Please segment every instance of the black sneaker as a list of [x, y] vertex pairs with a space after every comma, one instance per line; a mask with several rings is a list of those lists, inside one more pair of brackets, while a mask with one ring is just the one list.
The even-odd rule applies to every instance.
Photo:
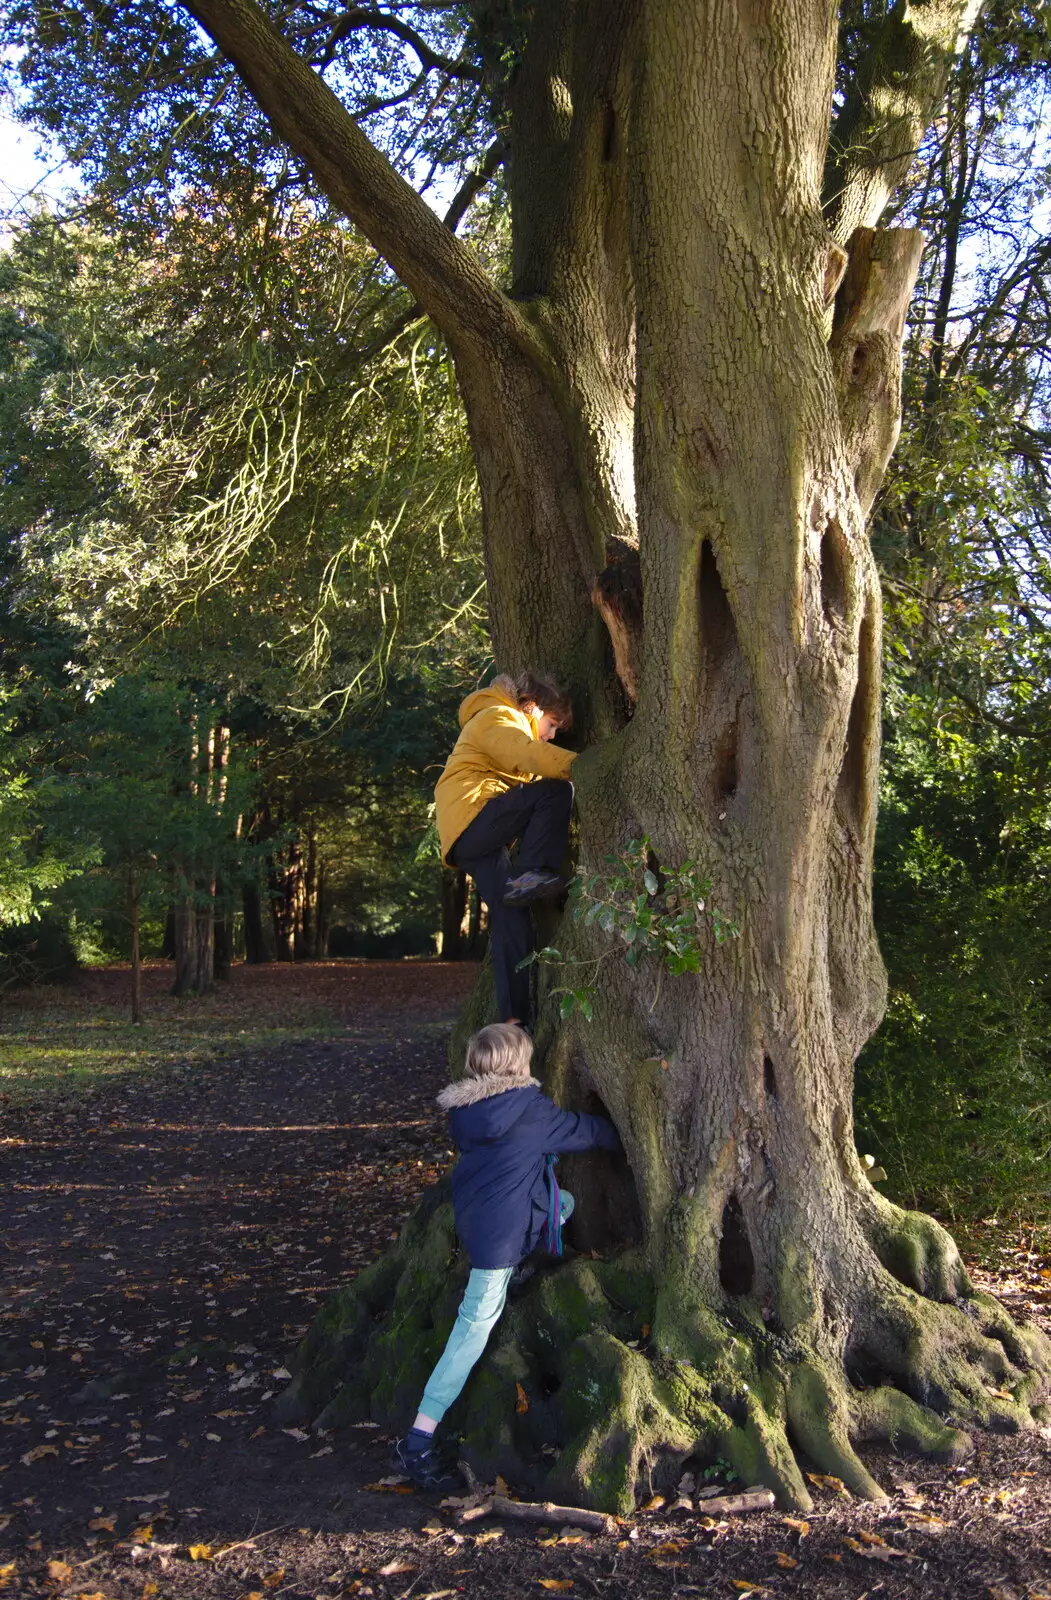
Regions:
[[527, 1260], [514, 1267], [508, 1285], [508, 1293], [510, 1297], [514, 1298], [525, 1289], [528, 1284], [536, 1275], [537, 1267], [534, 1262]]
[[560, 874], [543, 870], [529, 870], [510, 880], [506, 887], [503, 899], [504, 906], [514, 906], [534, 902], [560, 899], [567, 886], [566, 881]]
[[395, 1443], [395, 1456], [397, 1464], [416, 1487], [427, 1491], [444, 1492], [459, 1486], [459, 1480], [442, 1459], [432, 1436], [413, 1429]]

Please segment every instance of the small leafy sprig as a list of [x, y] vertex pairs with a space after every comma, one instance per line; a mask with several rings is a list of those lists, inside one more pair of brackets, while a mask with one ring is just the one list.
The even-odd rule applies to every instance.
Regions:
[[[674, 976], [701, 969], [702, 935], [709, 925], [719, 945], [739, 933], [738, 925], [710, 902], [711, 882], [691, 859], [672, 869], [656, 867], [648, 835], [632, 840], [620, 851], [602, 857], [606, 872], [589, 873], [580, 868], [568, 889], [572, 920], [595, 926], [623, 943], [626, 963], [634, 968], [646, 955], [657, 955], [664, 969]], [[593, 1014], [594, 983], [587, 981], [580, 985], [566, 985], [554, 991], [561, 995], [560, 1014], [564, 1019], [579, 1010], [589, 1021]], [[554, 946], [546, 946], [526, 958], [521, 967], [537, 961], [596, 970], [614, 951], [589, 960], [569, 960]]]

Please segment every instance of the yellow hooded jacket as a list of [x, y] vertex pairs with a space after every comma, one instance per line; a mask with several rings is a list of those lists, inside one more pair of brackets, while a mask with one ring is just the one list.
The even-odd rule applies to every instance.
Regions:
[[460, 835], [490, 799], [517, 785], [543, 777], [567, 778], [576, 753], [539, 740], [535, 722], [504, 692], [493, 687], [469, 694], [458, 709], [461, 732], [435, 789], [436, 811], [443, 861]]

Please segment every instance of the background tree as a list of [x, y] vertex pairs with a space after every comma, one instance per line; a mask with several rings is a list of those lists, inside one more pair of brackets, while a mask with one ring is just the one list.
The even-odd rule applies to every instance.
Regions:
[[[178, 215], [162, 242], [62, 225], [44, 214], [21, 230], [4, 264], [5, 366], [0, 403], [11, 422], [9, 468], [0, 497], [10, 554], [4, 594], [20, 629], [52, 630], [87, 695], [68, 714], [91, 721], [92, 684], [144, 670], [176, 682], [197, 733], [170, 785], [189, 794], [222, 789], [226, 761], [248, 760], [256, 773], [256, 794], [237, 827], [244, 840], [268, 843], [246, 879], [246, 932], [252, 956], [321, 954], [323, 924], [363, 915], [352, 883], [328, 870], [327, 911], [318, 904], [326, 868], [317, 833], [348, 814], [347, 798], [364, 784], [374, 799], [355, 814], [366, 831], [355, 847], [403, 883], [409, 902], [438, 905], [440, 865], [415, 862], [418, 839], [380, 840], [382, 813], [422, 815], [418, 791], [433, 784], [412, 766], [438, 760], [455, 677], [479, 668], [485, 655], [474, 596], [482, 583], [470, 466], [442, 347], [417, 324], [361, 370], [377, 315], [398, 294], [370, 252], [322, 217], [260, 196], [234, 173], [205, 209]], [[223, 884], [208, 851], [184, 861], [171, 929], [178, 992], [200, 992], [229, 964], [231, 914], [215, 917], [216, 889], [227, 908], [241, 881]], [[389, 688], [391, 667], [411, 673], [418, 706]], [[368, 774], [361, 756], [369, 740], [385, 752]], [[264, 941], [259, 930], [273, 911], [276, 935]]]
[[[853, 1149], [851, 1065], [884, 1009], [884, 981], [869, 910], [879, 741], [880, 593], [864, 525], [898, 431], [899, 345], [922, 242], [914, 230], [874, 231], [944, 93], [953, 50], [974, 17], [968, 4], [849, 16], [835, 116], [837, 17], [829, 5], [781, 6], [747, 18], [699, 2], [406, 8], [404, 13], [285, 11], [281, 31], [249, 0], [196, 0], [182, 13], [142, 6], [98, 21], [75, 7], [19, 12], [22, 74], [38, 114], [65, 128], [92, 173], [122, 169], [115, 205], [148, 175], [146, 214], [157, 216], [183, 173], [214, 175], [232, 141], [261, 172], [281, 164], [252, 100], [331, 203], [353, 219], [441, 329], [454, 356], [480, 475], [494, 649], [501, 666], [543, 665], [569, 678], [586, 712], [579, 778], [581, 863], [596, 869], [610, 846], [647, 834], [658, 899], [663, 867], [699, 859], [742, 932], [674, 985], [603, 962], [592, 1025], [548, 1034], [547, 1078], [571, 1103], [598, 1097], [621, 1127], [629, 1166], [572, 1177], [612, 1246], [642, 1247], [612, 1264], [582, 1263], [536, 1292], [537, 1308], [507, 1322], [501, 1344], [467, 1398], [466, 1422], [486, 1463], [514, 1457], [549, 1430], [563, 1449], [551, 1476], [561, 1491], [626, 1504], [642, 1465], [715, 1450], [798, 1505], [809, 1500], [791, 1445], [865, 1495], [881, 1494], [853, 1446], [888, 1434], [957, 1459], [969, 1448], [960, 1422], [1026, 1426], [1045, 1389], [1047, 1349], [971, 1288], [950, 1238], [932, 1222], [881, 1200]], [[365, 1338], [368, 1352], [338, 1403], [404, 1409], [449, 1315], [448, 1216], [439, 1210], [325, 1318], [301, 1368], [299, 1400], [318, 1403]], [[513, 267], [506, 292], [398, 173], [461, 160], [470, 133], [507, 144]], [[147, 42], [153, 64], [145, 91], [129, 104], [127, 64]], [[602, 934], [581, 923], [569, 953], [599, 958]], [[558, 1400], [514, 1412], [515, 1381]], [[653, 1330], [648, 1356], [628, 1343], [644, 1320]], [[452, 115], [437, 127], [430, 78]]]

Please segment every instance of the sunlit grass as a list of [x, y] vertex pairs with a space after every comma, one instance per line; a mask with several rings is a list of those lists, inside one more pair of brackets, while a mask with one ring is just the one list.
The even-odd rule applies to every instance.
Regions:
[[206, 1065], [253, 1051], [274, 1049], [302, 1039], [322, 1039], [347, 1032], [339, 1007], [308, 992], [291, 993], [287, 985], [247, 984], [238, 978], [209, 996], [176, 998], [166, 992], [171, 968], [157, 966], [146, 971], [144, 1022], [131, 1025], [125, 973], [87, 974], [72, 986], [24, 992], [9, 1000], [0, 1013], [0, 1092], [14, 1100], [49, 1099], [90, 1090], [117, 1079]]

